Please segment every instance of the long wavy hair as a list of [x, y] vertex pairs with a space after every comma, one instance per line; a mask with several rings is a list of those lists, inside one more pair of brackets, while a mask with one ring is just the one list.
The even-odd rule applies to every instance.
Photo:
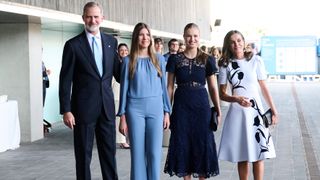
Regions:
[[[241, 37], [245, 45], [245, 39], [241, 32], [240, 32], [237, 30], [232, 30], [228, 32], [225, 37], [224, 40], [222, 51], [222, 53], [221, 57], [218, 62], [218, 66], [222, 66], [227, 67], [230, 62], [234, 57], [234, 55], [231, 48], [231, 36], [235, 34], [239, 34]], [[252, 58], [253, 54], [252, 52], [247, 52], [245, 51], [245, 47], [243, 47], [244, 49], [244, 56], [247, 61], [248, 61]]]
[[147, 24], [141, 22], [135, 25], [132, 35], [131, 48], [130, 52], [129, 71], [130, 76], [131, 80], [134, 76], [134, 74], [136, 69], [137, 61], [137, 57], [138, 59], [140, 49], [139, 44], [139, 34], [141, 30], [145, 28], [149, 32], [150, 38], [150, 43], [148, 47], [148, 54], [152, 63], [155, 67], [158, 73], [158, 76], [161, 77], [162, 75], [161, 68], [160, 70], [159, 60], [158, 60], [153, 46], [152, 37], [150, 30]]
[[[200, 63], [206, 64], [206, 63], [208, 59], [209, 55], [204, 52], [198, 47], [197, 49], [197, 53], [196, 58], [195, 58], [197, 62], [202, 62]], [[190, 23], [186, 25], [184, 29], [184, 34], [183, 34], [185, 37], [187, 30], [188, 30], [192, 28], [194, 28], [198, 29], [200, 35], [200, 30], [197, 24], [193, 23]]]

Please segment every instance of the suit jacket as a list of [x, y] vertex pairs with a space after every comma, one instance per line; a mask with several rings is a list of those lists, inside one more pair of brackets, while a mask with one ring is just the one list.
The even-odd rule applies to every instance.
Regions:
[[82, 33], [66, 42], [64, 48], [62, 59], [62, 65], [60, 74], [59, 87], [60, 113], [62, 114], [66, 112], [72, 112], [76, 119], [76, 123], [90, 123], [93, 119], [97, 119], [100, 114], [103, 107], [109, 120], [115, 120], [115, 112], [114, 97], [111, 85], [113, 75], [119, 83], [120, 75], [120, 63], [117, 52], [117, 40], [112, 36], [101, 33], [102, 46], [103, 52], [103, 73], [102, 77], [100, 76], [85, 32], [84, 30]]

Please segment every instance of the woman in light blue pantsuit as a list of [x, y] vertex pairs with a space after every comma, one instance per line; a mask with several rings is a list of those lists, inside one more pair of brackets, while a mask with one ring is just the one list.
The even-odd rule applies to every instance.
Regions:
[[119, 131], [123, 134], [129, 133], [131, 157], [131, 180], [160, 180], [163, 128], [167, 129], [169, 126], [169, 114], [171, 109], [166, 86], [166, 82], [165, 61], [163, 56], [154, 52], [152, 42], [150, 31], [147, 25], [143, 23], [139, 23], [135, 26], [132, 37], [130, 56], [125, 57], [122, 64], [120, 88], [120, 105], [118, 114], [120, 117]]

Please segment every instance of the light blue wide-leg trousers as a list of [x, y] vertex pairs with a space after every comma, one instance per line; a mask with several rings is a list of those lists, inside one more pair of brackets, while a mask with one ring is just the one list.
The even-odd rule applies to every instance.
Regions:
[[163, 119], [164, 115], [163, 106], [163, 102], [162, 95], [158, 97], [152, 97], [136, 99], [134, 98], [128, 98], [128, 101], [126, 111], [126, 115], [129, 132], [130, 145], [131, 157], [131, 180], [160, 180], [161, 163], [162, 149], [163, 127]]

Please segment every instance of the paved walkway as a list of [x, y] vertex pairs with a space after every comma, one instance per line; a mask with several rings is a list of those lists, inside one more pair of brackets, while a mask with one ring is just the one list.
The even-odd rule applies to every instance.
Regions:
[[[277, 158], [265, 161], [265, 180], [320, 180], [319, 170], [320, 164], [320, 123], [319, 119], [320, 113], [320, 83], [308, 82], [298, 82], [294, 83], [286, 82], [271, 82], [268, 84], [280, 115], [280, 123], [272, 132], [277, 154]], [[20, 148], [0, 153], [0, 180], [71, 180], [75, 179], [75, 172], [72, 139], [72, 132], [60, 123], [54, 124], [52, 132], [47, 135], [44, 139], [31, 143], [22, 143]], [[118, 149], [117, 154], [117, 161], [119, 177], [120, 180], [129, 180], [130, 170], [130, 155], [129, 150]], [[219, 176], [209, 179], [226, 180], [231, 180], [238, 179], [236, 164], [225, 162], [220, 162], [220, 168], [221, 172]], [[94, 150], [91, 169], [93, 179], [97, 180], [102, 179], [99, 166], [96, 148]], [[173, 179], [180, 179], [175, 177], [170, 178], [169, 175], [162, 173], [161, 180]], [[217, 144], [219, 144], [221, 130], [217, 130], [216, 137]], [[167, 148], [163, 148], [163, 159], [162, 164], [164, 164]], [[224, 115], [227, 107], [223, 107]]]

